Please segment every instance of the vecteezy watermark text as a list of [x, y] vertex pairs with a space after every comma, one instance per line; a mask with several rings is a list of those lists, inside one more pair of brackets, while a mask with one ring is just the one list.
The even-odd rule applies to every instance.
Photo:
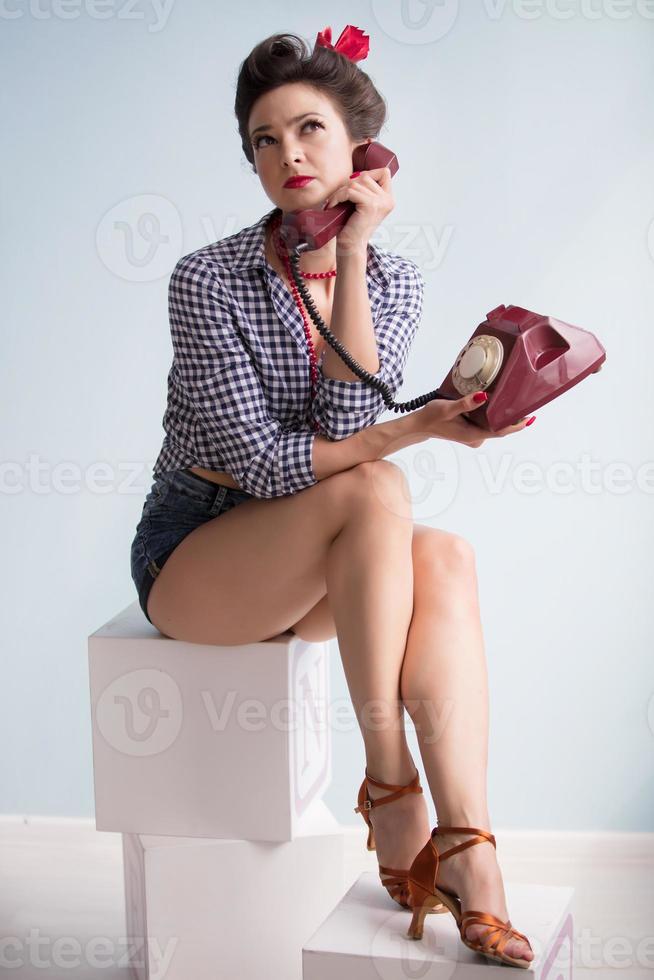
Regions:
[[148, 33], [155, 33], [164, 29], [172, 10], [173, 0], [94, 0], [0, 0], [0, 20], [16, 20], [27, 17], [40, 21], [55, 20], [75, 20], [83, 16], [96, 20], [103, 21], [111, 19], [146, 22]]

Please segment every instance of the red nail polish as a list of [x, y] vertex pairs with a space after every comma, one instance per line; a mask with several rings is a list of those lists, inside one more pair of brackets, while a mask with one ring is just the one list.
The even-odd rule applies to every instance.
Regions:
[[350, 179], [351, 179], [360, 175], [360, 173], [362, 172], [359, 171], [355, 172], [350, 175]]
[[473, 395], [473, 400], [477, 403], [482, 403], [488, 400], [488, 396], [486, 392], [478, 392]]
[[526, 426], [524, 427], [531, 425], [536, 418], [536, 416], [534, 415], [526, 422]]

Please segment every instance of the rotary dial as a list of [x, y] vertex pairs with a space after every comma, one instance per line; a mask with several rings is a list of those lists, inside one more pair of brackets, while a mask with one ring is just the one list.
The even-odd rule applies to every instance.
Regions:
[[474, 337], [462, 350], [458, 356], [452, 371], [452, 383], [459, 393], [463, 396], [475, 391], [487, 389], [497, 376], [503, 360], [503, 347], [499, 339], [494, 336], [481, 334]]

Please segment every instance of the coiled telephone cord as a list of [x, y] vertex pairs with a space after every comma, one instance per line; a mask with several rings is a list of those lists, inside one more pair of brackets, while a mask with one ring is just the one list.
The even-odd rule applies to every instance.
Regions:
[[305, 249], [300, 245], [287, 251], [294, 280], [307, 312], [321, 335], [339, 355], [354, 374], [381, 394], [386, 407], [397, 413], [405, 413], [419, 408], [431, 401], [440, 398], [452, 400], [437, 389], [405, 402], [395, 402], [388, 384], [370, 373], [357, 362], [330, 330], [321, 317], [300, 272], [299, 264], [300, 256]]

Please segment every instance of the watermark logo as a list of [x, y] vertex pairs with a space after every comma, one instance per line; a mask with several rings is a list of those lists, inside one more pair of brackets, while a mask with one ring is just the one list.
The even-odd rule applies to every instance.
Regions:
[[[441, 439], [436, 450], [425, 443], [415, 444], [402, 450], [402, 455], [394, 457], [393, 461], [403, 473], [410, 488], [412, 520], [423, 522], [444, 513], [455, 499], [459, 484], [459, 460], [453, 444]], [[392, 509], [392, 499], [385, 500], [386, 505]], [[380, 484], [378, 492], [383, 495], [384, 485]]]
[[98, 701], [96, 713], [97, 725], [106, 742], [119, 752], [132, 756], [150, 756], [165, 751], [176, 739], [182, 727], [183, 715], [182, 697], [178, 685], [170, 675], [161, 670], [146, 668], [128, 672], [115, 679], [103, 691]]
[[96, 247], [98, 255], [107, 269], [120, 278], [132, 282], [151, 282], [169, 274], [182, 251], [182, 223], [180, 214], [175, 205], [163, 196], [151, 194], [128, 197], [114, 205], [102, 218], [98, 225], [96, 233]]
[[383, 0], [372, 0], [372, 12], [382, 30], [391, 38], [403, 44], [419, 45], [430, 44], [446, 36], [454, 25], [459, 11], [458, 0], [404, 0], [391, 4]]
[[453, 918], [450, 913], [430, 912], [425, 915], [422, 939], [417, 942], [407, 935], [408, 919], [402, 912], [393, 911], [381, 920], [370, 942], [370, 956], [376, 973], [383, 980], [390, 980], [399, 976], [423, 980], [450, 980], [460, 968], [461, 949], [465, 952]]

